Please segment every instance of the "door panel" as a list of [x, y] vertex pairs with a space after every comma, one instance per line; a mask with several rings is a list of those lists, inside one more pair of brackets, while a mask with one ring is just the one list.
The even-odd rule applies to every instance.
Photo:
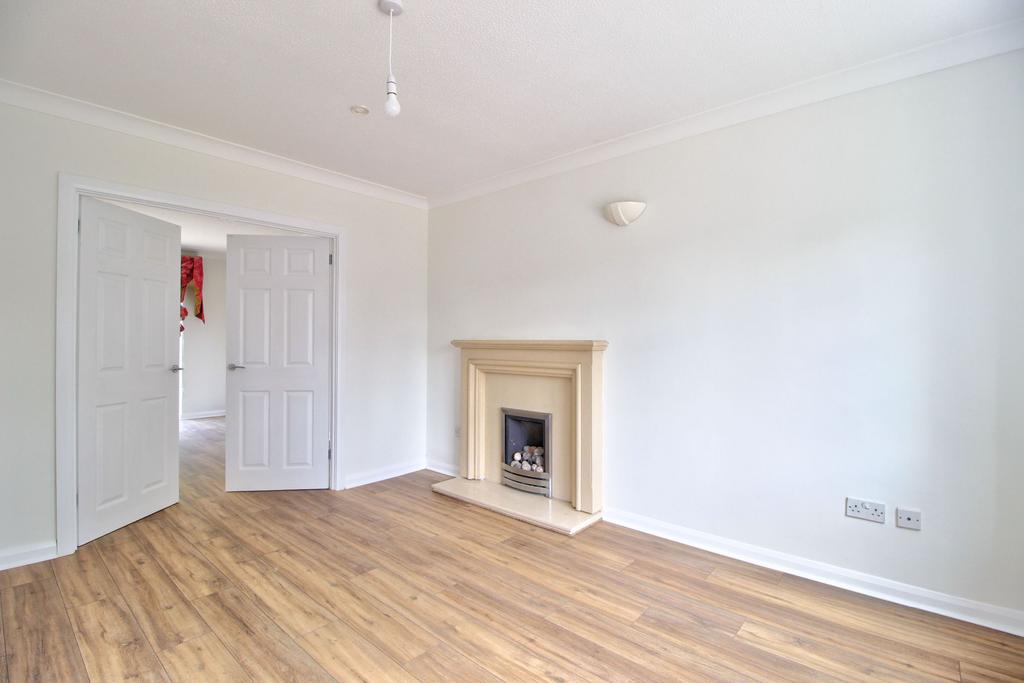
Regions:
[[329, 483], [328, 443], [330, 404], [330, 296], [329, 241], [325, 238], [229, 235], [227, 256], [228, 362], [226, 434], [226, 486], [228, 490], [252, 490], [326, 488]]
[[90, 198], [81, 199], [79, 310], [78, 489], [79, 544], [86, 543], [178, 501], [178, 472], [177, 431], [178, 381], [172, 369], [177, 360], [178, 310], [180, 267], [180, 231], [179, 227]]

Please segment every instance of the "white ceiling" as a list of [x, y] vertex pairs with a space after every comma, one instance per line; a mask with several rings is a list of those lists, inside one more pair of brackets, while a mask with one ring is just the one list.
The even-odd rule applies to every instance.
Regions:
[[109, 201], [109, 203], [180, 226], [182, 251], [207, 255], [211, 254], [222, 255], [226, 253], [227, 235], [283, 235], [296, 236], [296, 233], [275, 228], [222, 219], [205, 215], [123, 202]]
[[[252, 0], [241, 2], [198, 0], [0, 0], [0, 77], [428, 197], [451, 194], [488, 178], [795, 83], [1024, 16], [1021, 0], [601, 0], [574, 3], [545, 0], [406, 0], [406, 12], [395, 21], [395, 67], [404, 112], [395, 120], [382, 115], [387, 18], [376, 10], [376, 0]], [[352, 104], [367, 104], [374, 111], [366, 118], [348, 113]]]

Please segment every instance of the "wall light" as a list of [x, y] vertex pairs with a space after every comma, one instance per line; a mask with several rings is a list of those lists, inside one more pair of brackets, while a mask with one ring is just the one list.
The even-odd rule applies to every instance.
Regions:
[[610, 222], [621, 227], [629, 225], [640, 217], [645, 211], [647, 203], [639, 201], [620, 201], [610, 203], [604, 206], [603, 211], [605, 218]]

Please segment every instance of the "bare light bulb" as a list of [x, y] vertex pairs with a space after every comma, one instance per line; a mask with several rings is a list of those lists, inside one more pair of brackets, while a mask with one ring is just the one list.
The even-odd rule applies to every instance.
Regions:
[[387, 96], [384, 109], [386, 114], [391, 117], [395, 117], [399, 115], [401, 110], [401, 105], [396, 95], [390, 92]]
[[384, 109], [385, 113], [390, 117], [395, 117], [399, 115], [401, 111], [401, 106], [397, 96], [397, 84], [394, 78], [393, 74], [389, 74], [387, 85], [387, 94]]

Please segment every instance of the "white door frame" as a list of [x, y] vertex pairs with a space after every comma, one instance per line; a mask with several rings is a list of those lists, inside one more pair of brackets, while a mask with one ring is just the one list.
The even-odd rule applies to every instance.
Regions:
[[[56, 498], [56, 536], [58, 557], [72, 553], [78, 548], [77, 485], [77, 426], [79, 238], [80, 197], [87, 196], [186, 212], [328, 238], [331, 242], [331, 253], [335, 259], [340, 252], [340, 227], [251, 209], [186, 197], [64, 173], [59, 173], [57, 241], [55, 396]], [[330, 441], [332, 452], [329, 481], [333, 490], [343, 489], [342, 455], [339, 451], [337, 408], [340, 404], [341, 318], [338, 311], [339, 293], [339, 263], [331, 271], [331, 384]]]

